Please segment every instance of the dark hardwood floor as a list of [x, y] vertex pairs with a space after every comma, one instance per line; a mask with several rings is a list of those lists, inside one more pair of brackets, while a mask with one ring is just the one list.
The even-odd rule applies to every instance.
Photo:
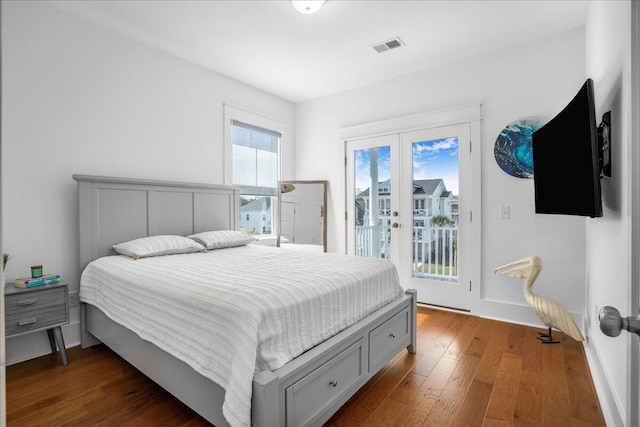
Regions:
[[[501, 426], [605, 426], [582, 345], [558, 332], [562, 344], [543, 346], [537, 338], [538, 329], [433, 309], [419, 308], [417, 354], [411, 355], [404, 351], [375, 376], [328, 421], [328, 426]], [[61, 365], [59, 356], [46, 356], [7, 367], [7, 426], [205, 426], [209, 424], [104, 346], [89, 349], [71, 348], [68, 352], [71, 363], [66, 367]]]

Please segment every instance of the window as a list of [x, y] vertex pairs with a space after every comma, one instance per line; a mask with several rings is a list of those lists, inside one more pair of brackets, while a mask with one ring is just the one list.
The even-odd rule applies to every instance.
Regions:
[[279, 177], [279, 155], [280, 143], [282, 135], [278, 132], [235, 120], [232, 120], [230, 129], [231, 155], [231, 184], [241, 186], [241, 213], [246, 212], [246, 220], [249, 221], [249, 211], [261, 215], [265, 224], [261, 227], [241, 223], [241, 228], [248, 232], [254, 232], [262, 234], [272, 234], [272, 224], [277, 193], [277, 185]]
[[232, 183], [243, 187], [242, 194], [274, 196], [277, 192], [279, 143], [282, 134], [233, 120], [231, 129], [232, 153]]

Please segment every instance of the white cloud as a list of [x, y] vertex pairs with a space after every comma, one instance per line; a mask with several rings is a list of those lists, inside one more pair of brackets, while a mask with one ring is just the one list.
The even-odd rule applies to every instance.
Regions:
[[430, 152], [437, 153], [441, 151], [446, 150], [457, 149], [458, 145], [458, 138], [456, 137], [449, 138], [438, 140], [432, 143], [414, 143], [413, 147], [414, 153]]

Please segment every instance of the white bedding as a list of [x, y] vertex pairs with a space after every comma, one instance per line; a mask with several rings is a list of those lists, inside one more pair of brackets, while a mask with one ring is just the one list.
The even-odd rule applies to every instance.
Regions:
[[402, 294], [396, 269], [390, 262], [379, 259], [315, 253], [249, 245], [200, 253], [163, 256], [136, 260], [123, 256], [111, 256], [98, 259], [88, 265], [81, 276], [80, 297], [82, 301], [96, 306], [112, 319], [181, 360], [225, 389], [224, 416], [232, 426], [249, 426], [251, 422], [251, 396], [254, 371], [275, 370], [300, 354], [367, 316]]

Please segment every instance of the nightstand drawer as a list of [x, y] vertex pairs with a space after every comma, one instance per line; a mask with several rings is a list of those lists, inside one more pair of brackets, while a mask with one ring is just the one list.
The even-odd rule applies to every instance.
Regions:
[[57, 287], [55, 288], [10, 294], [5, 296], [5, 303], [6, 315], [8, 316], [33, 310], [46, 310], [48, 307], [65, 308], [65, 303], [66, 291], [65, 287]]
[[5, 317], [5, 330], [7, 338], [38, 331], [47, 330], [51, 351], [55, 354], [59, 348], [63, 364], [67, 366], [68, 362], [61, 326], [69, 323], [68, 285], [65, 281], [51, 284], [24, 289], [18, 288], [11, 284], [5, 287], [4, 291], [5, 301], [4, 313]]
[[44, 309], [25, 311], [11, 315], [7, 315], [6, 320], [6, 336], [17, 334], [51, 326], [63, 324], [67, 322], [67, 314], [66, 307], [64, 304]]

